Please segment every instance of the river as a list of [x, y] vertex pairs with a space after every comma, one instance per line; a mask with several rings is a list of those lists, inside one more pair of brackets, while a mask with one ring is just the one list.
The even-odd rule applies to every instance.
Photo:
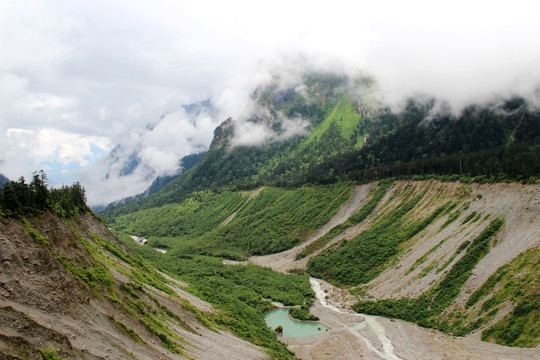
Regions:
[[[403, 360], [399, 357], [394, 353], [394, 347], [391, 341], [386, 334], [385, 328], [378, 323], [376, 316], [356, 314], [340, 309], [326, 301], [326, 293], [322, 290], [320, 280], [314, 278], [310, 278], [311, 286], [315, 293], [317, 299], [322, 306], [336, 313], [357, 317], [357, 322], [348, 323], [344, 326], [349, 332], [359, 339], [364, 342], [368, 349], [379, 356], [381, 358], [387, 360]], [[382, 346], [381, 350], [377, 349], [370, 339], [362, 335], [362, 331], [368, 326], [375, 335]]]

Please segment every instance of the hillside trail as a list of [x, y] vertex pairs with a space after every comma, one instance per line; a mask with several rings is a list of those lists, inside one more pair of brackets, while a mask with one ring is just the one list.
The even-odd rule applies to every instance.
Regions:
[[304, 242], [288, 250], [279, 253], [261, 256], [253, 256], [248, 259], [249, 263], [272, 268], [274, 270], [279, 272], [286, 273], [294, 269], [305, 269], [309, 258], [307, 257], [296, 261], [296, 255], [312, 243], [329, 232], [334, 227], [347, 221], [350, 216], [362, 208], [362, 207], [369, 199], [368, 195], [373, 188], [378, 184], [374, 182], [368, 184], [356, 186], [353, 194], [350, 200], [341, 207], [331, 219]]

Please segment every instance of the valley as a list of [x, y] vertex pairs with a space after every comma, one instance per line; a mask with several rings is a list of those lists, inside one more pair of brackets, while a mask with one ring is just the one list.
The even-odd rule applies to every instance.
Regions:
[[[306, 72], [285, 87], [278, 75], [253, 90], [248, 109], [241, 119], [229, 118], [216, 128], [209, 150], [194, 157], [187, 171], [156, 180], [148, 191], [112, 203], [97, 215], [86, 204], [85, 188], [79, 183], [57, 189], [48, 188], [45, 172], [36, 173], [28, 185], [23, 178], [5, 183], [0, 192], [0, 354], [10, 359], [157, 359], [457, 359], [540, 359], [540, 181], [540, 111], [518, 96], [466, 107], [454, 113], [433, 98], [409, 98], [397, 110], [373, 98], [374, 80], [367, 77], [350, 78], [340, 73]], [[280, 337], [266, 325], [263, 315], [280, 306], [291, 308], [289, 314], [302, 321], [318, 319], [329, 331], [306, 337]]]
[[[513, 317], [513, 305], [525, 298], [534, 298], [539, 271], [538, 260], [526, 261], [513, 276], [522, 277], [521, 282], [533, 285], [524, 293], [510, 293], [495, 285], [475, 306], [466, 306], [470, 299], [499, 269], [507, 267], [525, 254], [538, 254], [540, 246], [540, 224], [537, 220], [540, 215], [540, 186], [511, 183], [481, 184], [432, 180], [428, 181], [397, 181], [350, 186], [351, 192], [348, 200], [336, 210], [330, 218], [302, 243], [280, 253], [250, 257], [243, 261], [223, 260], [224, 265], [234, 269], [252, 265], [263, 266], [282, 273], [310, 271], [310, 261], [325, 253], [346, 248], [365, 232], [369, 232], [398, 213], [400, 226], [406, 230], [404, 236], [392, 229], [396, 250], [386, 259], [382, 260], [383, 267], [370, 281], [358, 284], [343, 283], [329, 275], [328, 280], [337, 283], [338, 287], [324, 280], [311, 278], [310, 283], [317, 298], [310, 310], [329, 329], [329, 333], [303, 338], [281, 338], [298, 357], [304, 359], [342, 358], [347, 359], [412, 359], [428, 357], [435, 359], [507, 359], [534, 358], [540, 356], [539, 349], [516, 349], [481, 341], [482, 332]], [[433, 323], [420, 326], [405, 321], [370, 315], [359, 315], [353, 309], [364, 300], [368, 302], [417, 298], [437, 287], [466, 254], [464, 246], [480, 236], [498, 218], [504, 218], [504, 226], [489, 241], [488, 249], [461, 283], [457, 293], [445, 306], [444, 315], [435, 315]], [[268, 189], [262, 189], [244, 194], [247, 200], [239, 210], [234, 210], [220, 226], [227, 226], [242, 220], [242, 209]], [[304, 257], [297, 256], [328, 235], [333, 235], [324, 244]], [[518, 335], [523, 339], [536, 336], [537, 327], [533, 316], [532, 323], [528, 323], [531, 332]], [[446, 332], [458, 331], [459, 337], [443, 334], [441, 324], [447, 324]], [[484, 308], [488, 302], [496, 315], [487, 317]], [[415, 205], [403, 213], [402, 207], [414, 199]], [[357, 216], [367, 208], [371, 211], [365, 216]], [[439, 319], [451, 319], [441, 323]]]
[[[363, 286], [363, 298], [382, 299], [387, 297], [414, 296], [426, 290], [429, 285], [440, 280], [444, 272], [436, 272], [451, 256], [458, 244], [449, 247], [443, 252], [430, 251], [435, 246], [445, 249], [441, 243], [453, 241], [460, 242], [459, 236], [469, 237], [478, 232], [477, 225], [470, 224], [470, 229], [463, 228], [465, 219], [472, 213], [505, 217], [507, 231], [494, 242], [485, 263], [480, 263], [465, 284], [452, 307], [461, 310], [469, 295], [479, 288], [495, 271], [528, 249], [540, 247], [538, 216], [540, 212], [540, 188], [536, 186], [525, 186], [514, 184], [499, 184], [487, 185], [431, 182], [427, 183], [397, 182], [365, 221], [351, 228], [328, 243], [327, 247], [342, 239], [353, 239], [386, 211], [394, 208], [407, 191], [414, 193], [427, 189], [421, 211], [424, 216], [452, 198], [468, 208], [453, 220], [455, 226], [446, 223], [456, 215], [449, 214], [424, 230], [419, 241], [408, 240], [410, 248], [404, 248], [395, 263], [377, 278]], [[300, 359], [416, 359], [420, 358], [441, 359], [505, 359], [540, 358], [540, 352], [536, 349], [514, 349], [481, 341], [479, 331], [463, 337], [454, 337], [407, 322], [368, 315], [360, 315], [351, 309], [358, 299], [347, 290], [336, 287], [322, 280], [311, 278], [310, 282], [317, 298], [311, 312], [320, 318], [320, 322], [329, 328], [329, 332], [307, 338], [281, 338]], [[353, 212], [357, 211], [367, 202], [368, 194], [377, 185], [373, 183], [356, 187], [355, 194], [316, 235], [301, 245], [281, 253], [249, 258], [249, 262], [284, 272], [294, 269], [307, 269], [307, 258], [297, 260], [296, 255], [335, 226], [346, 221]], [[498, 305], [506, 314], [499, 315], [499, 320], [510, 311], [507, 305]], [[431, 259], [439, 259], [437, 263], [423, 258], [426, 253], [433, 254]], [[321, 249], [309, 256], [317, 256]]]

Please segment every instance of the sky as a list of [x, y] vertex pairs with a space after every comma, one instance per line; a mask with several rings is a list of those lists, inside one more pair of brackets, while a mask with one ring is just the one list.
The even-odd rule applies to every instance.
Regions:
[[[173, 174], [178, 168], [178, 159], [191, 153], [205, 150], [211, 142], [214, 128], [229, 117], [240, 118], [255, 85], [268, 80], [270, 69], [285, 68], [291, 74], [305, 66], [354, 73], [362, 72], [374, 76], [386, 102], [397, 104], [411, 94], [427, 94], [443, 98], [458, 108], [471, 102], [485, 100], [495, 95], [522, 94], [533, 101], [538, 100], [540, 77], [540, 7], [536, 1], [396, 1], [331, 1], [281, 0], [267, 1], [103, 0], [83, 1], [61, 0], [1, 0], [0, 5], [0, 172], [14, 180], [22, 176], [29, 179], [33, 171], [44, 169], [52, 186], [80, 181], [86, 189], [90, 206], [100, 205], [144, 191], [156, 176]], [[212, 98], [213, 111], [188, 112], [181, 106]], [[135, 157], [139, 166], [131, 173], [125, 175], [125, 164]]]

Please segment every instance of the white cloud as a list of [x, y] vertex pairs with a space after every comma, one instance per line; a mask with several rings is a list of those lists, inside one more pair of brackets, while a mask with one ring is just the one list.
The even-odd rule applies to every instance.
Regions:
[[[13, 177], [32, 172], [41, 160], [91, 164], [97, 157], [85, 157], [84, 141], [58, 135], [67, 144], [47, 147], [51, 140], [29, 139], [23, 131], [45, 138], [44, 129], [53, 129], [62, 134], [77, 134], [82, 139], [107, 139], [107, 144], [122, 144], [128, 156], [135, 151], [144, 163], [134, 177], [114, 179], [119, 184], [109, 190], [100, 180], [110, 169], [103, 167], [76, 174], [87, 187], [90, 202], [94, 193], [100, 201], [113, 200], [127, 192], [145, 187], [152, 173], [170, 173], [174, 157], [208, 146], [215, 126], [228, 117], [240, 119], [254, 85], [269, 80], [268, 65], [288, 65], [282, 76], [283, 86], [293, 83], [296, 74], [307, 67], [329, 68], [350, 73], [361, 70], [374, 75], [387, 101], [399, 103], [405, 95], [421, 92], [439, 96], [458, 106], [499, 93], [520, 92], [537, 101], [540, 78], [540, 47], [536, 46], [540, 33], [537, 2], [532, 0], [500, 1], [466, 1], [438, 2], [423, 0], [399, 1], [289, 1], [281, 0], [257, 2], [243, 0], [215, 1], [159, 0], [155, 1], [97, 0], [90, 2], [59, 0], [5, 0], [0, 3], [0, 120], [0, 172]], [[180, 106], [212, 97], [217, 113], [198, 119], [196, 127], [173, 110]], [[255, 126], [243, 143], [256, 139], [266, 141], [276, 136]], [[165, 112], [172, 112], [150, 134], [145, 129], [148, 124], [154, 124]], [[41, 146], [46, 150], [22, 153], [26, 143]], [[302, 121], [295, 121], [290, 129], [303, 129]], [[21, 129], [18, 134], [7, 135], [7, 129]], [[297, 54], [303, 54], [304, 59], [291, 65], [290, 59], [300, 59]]]

